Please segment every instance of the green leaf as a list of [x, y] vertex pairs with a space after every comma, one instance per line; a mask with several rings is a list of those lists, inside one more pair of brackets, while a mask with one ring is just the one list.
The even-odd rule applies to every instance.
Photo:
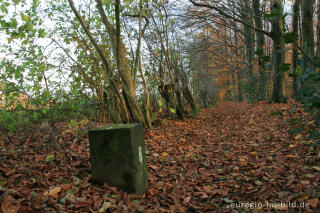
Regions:
[[270, 13], [264, 14], [264, 18], [267, 19], [272, 18], [278, 16], [282, 15], [281, 14], [281, 10], [278, 8], [273, 8], [272, 12]]
[[11, 19], [10, 22], [11, 20], [10, 25], [10, 27], [13, 28], [17, 28], [18, 24], [16, 19]]
[[223, 198], [223, 200], [227, 203], [233, 203], [236, 202], [228, 198]]
[[291, 130], [289, 130], [289, 134], [295, 134], [303, 131], [304, 129], [304, 127], [299, 127]]
[[159, 98], [158, 103], [159, 107], [162, 107], [163, 105], [161, 98], [160, 100]]
[[289, 71], [291, 67], [291, 64], [287, 63], [284, 63], [280, 65], [279, 71], [284, 73], [285, 72]]
[[12, 0], [14, 3], [16, 5], [20, 3], [20, 0]]
[[31, 192], [31, 197], [37, 197], [39, 194], [35, 192]]
[[291, 32], [284, 34], [283, 38], [285, 43], [287, 44], [291, 43], [295, 43], [293, 42], [297, 41], [298, 37], [298, 34], [294, 32]]
[[264, 62], [270, 62], [271, 60], [270, 56], [263, 56], [262, 59]]
[[13, 38], [11, 36], [8, 40], [8, 44], [10, 44], [13, 40]]
[[3, 4], [2, 3], [0, 10], [1, 8], [1, 12], [6, 13], [8, 13], [8, 11], [5, 5]]
[[22, 41], [22, 45], [23, 44], [25, 45], [29, 43], [29, 39], [24, 39], [26, 40]]
[[47, 163], [54, 160], [55, 158], [55, 156], [53, 155], [48, 155], [45, 160]]
[[70, 195], [74, 194], [74, 191], [72, 189], [70, 189], [66, 191], [66, 194], [72, 194]]
[[44, 29], [39, 29], [38, 32], [38, 37], [40, 38], [44, 38], [46, 34]]
[[138, 200], [133, 200], [132, 202], [137, 205], [141, 202]]
[[261, 56], [263, 55], [263, 49], [262, 48], [258, 48], [256, 52], [255, 53], [256, 55]]
[[20, 14], [21, 19], [26, 22], [30, 21], [31, 18], [23, 13], [22, 11]]
[[170, 112], [174, 114], [176, 113], [176, 110], [174, 108], [170, 108]]

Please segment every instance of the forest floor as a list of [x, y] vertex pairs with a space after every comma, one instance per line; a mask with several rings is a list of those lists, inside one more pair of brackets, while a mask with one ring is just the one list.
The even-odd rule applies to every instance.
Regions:
[[313, 120], [306, 120], [307, 116], [300, 107], [293, 110], [294, 103], [284, 104], [268, 104], [264, 102], [253, 104], [226, 102], [215, 107], [201, 110], [197, 118], [188, 118], [183, 121], [162, 120], [162, 124], [145, 134], [147, 153], [147, 162], [149, 186], [147, 192], [142, 196], [128, 194], [108, 185], [98, 186], [90, 183], [89, 156], [89, 148], [86, 130], [96, 124], [82, 122], [78, 127], [62, 124], [58, 125], [63, 136], [60, 140], [64, 148], [54, 148], [43, 142], [46, 133], [41, 130], [34, 130], [23, 139], [11, 138], [11, 144], [5, 144], [4, 138], [0, 136], [1, 157], [0, 162], [0, 181], [1, 211], [5, 213], [26, 212], [282, 212], [320, 212], [320, 163], [319, 148], [311, 149], [311, 141], [305, 139], [306, 132], [289, 134], [289, 130], [295, 127], [295, 118], [303, 117], [302, 122], [313, 124]]

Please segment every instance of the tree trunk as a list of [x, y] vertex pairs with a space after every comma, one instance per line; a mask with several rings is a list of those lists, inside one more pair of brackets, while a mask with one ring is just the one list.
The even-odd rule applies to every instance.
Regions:
[[197, 110], [197, 106], [196, 105], [192, 94], [189, 88], [188, 82], [188, 78], [187, 75], [184, 70], [183, 67], [182, 62], [180, 65], [181, 78], [183, 94], [184, 97], [190, 106], [193, 112], [195, 112]]
[[113, 26], [109, 21], [104, 11], [102, 1], [100, 0], [96, 0], [98, 10], [103, 22], [110, 37], [113, 51], [116, 57], [118, 71], [123, 83], [125, 92], [127, 96], [127, 101], [128, 107], [132, 114], [132, 120], [135, 122], [141, 122], [145, 124], [145, 120], [142, 112], [140, 107], [137, 102], [136, 97], [136, 89], [132, 79], [130, 67], [126, 56], [126, 52], [125, 45], [121, 39], [120, 24], [120, 0], [116, 0], [115, 5], [115, 11], [116, 27]]
[[304, 56], [304, 63], [305, 69], [312, 69], [312, 61], [315, 54], [314, 51], [315, 46], [314, 42], [313, 19], [314, 4], [314, 0], [302, 0], [301, 11], [302, 9], [302, 44], [304, 51], [308, 55]]
[[238, 101], [241, 102], [243, 101], [243, 97], [242, 86], [242, 72], [240, 68], [237, 73], [238, 90]]
[[[305, 54], [303, 56], [303, 73], [304, 71], [303, 77], [305, 77], [314, 72], [315, 66], [314, 68], [313, 61], [315, 54], [314, 50], [315, 46], [314, 41], [313, 20], [313, 14], [314, 0], [302, 0], [301, 10], [302, 12], [302, 46]], [[303, 94], [305, 88], [304, 88], [308, 83], [303, 81], [301, 84], [300, 90]]]
[[130, 109], [132, 113], [134, 123], [135, 122], [140, 122], [145, 124], [145, 120], [139, 105], [138, 104], [136, 100], [136, 88], [135, 88], [132, 80], [130, 67], [127, 58], [125, 46], [123, 42], [122, 42], [120, 30], [120, 0], [116, 0], [115, 6], [116, 28], [116, 33], [114, 36], [114, 30], [108, 30], [111, 35], [109, 36], [117, 38], [116, 39], [115, 52], [118, 70], [123, 82], [126, 93], [128, 100], [128, 106]]
[[183, 115], [185, 111], [184, 108], [183, 99], [181, 94], [182, 92], [180, 91], [182, 91], [180, 83], [180, 72], [176, 61], [175, 66], [175, 91], [177, 102], [177, 107], [176, 105], [177, 111], [181, 112], [182, 115], [180, 120], [182, 120], [184, 119], [184, 115]]
[[[293, 47], [292, 64], [293, 86], [292, 84], [293, 90], [293, 96], [294, 100], [297, 96], [298, 94], [298, 75], [297, 71], [298, 59], [298, 48], [295, 44]], [[300, 0], [295, 0], [295, 2], [293, 6], [293, 11], [292, 28], [293, 28], [292, 32], [293, 32], [297, 35], [299, 34], [298, 29], [299, 24], [300, 8]]]
[[319, 61], [320, 59], [320, 1], [318, 1], [317, 14], [317, 32], [316, 30], [317, 34], [317, 48], [316, 55], [318, 58]]
[[139, 17], [139, 31], [138, 48], [137, 48], [139, 52], [137, 52], [138, 61], [139, 65], [139, 71], [144, 84], [145, 96], [145, 122], [149, 129], [153, 128], [152, 127], [151, 118], [150, 113], [151, 115], [150, 108], [150, 95], [147, 83], [142, 70], [142, 66], [140, 50], [143, 31], [142, 26], [143, 5], [143, 0], [140, 0], [139, 3], [139, 10], [140, 8]]
[[286, 93], [285, 88], [285, 77], [284, 72], [280, 69], [282, 64], [285, 62], [285, 58], [284, 49], [285, 47], [283, 39], [283, 15], [282, 0], [272, 0], [271, 9], [271, 11], [280, 11], [280, 14], [272, 18], [272, 28], [271, 37], [273, 41], [273, 68], [274, 72], [273, 89], [272, 102], [278, 103], [282, 103], [287, 101]]
[[[254, 87], [255, 87], [255, 83], [253, 79], [253, 68], [254, 48], [254, 32], [251, 28], [246, 25], [243, 25], [245, 41], [246, 51], [247, 71], [248, 83], [247, 87], [248, 101], [250, 102], [254, 102], [255, 100], [255, 94], [254, 94], [256, 90]], [[253, 20], [249, 12], [249, 8], [247, 8], [247, 5], [242, 8], [243, 12], [242, 16], [243, 20], [252, 25]]]
[[114, 92], [114, 89], [110, 87], [106, 87], [104, 90], [103, 97], [104, 95], [104, 104], [107, 110], [108, 119], [115, 123], [119, 123], [122, 122], [121, 117], [121, 112], [120, 105], [121, 107], [120, 101], [117, 97]]
[[[265, 100], [267, 97], [266, 81], [265, 64], [263, 60], [262, 56], [264, 56], [265, 36], [263, 33], [259, 32], [256, 31], [256, 42], [257, 50], [262, 52], [261, 56], [259, 54], [258, 63], [259, 82], [258, 89], [258, 100]], [[260, 1], [258, 0], [253, 0], [253, 3], [252, 1], [253, 6], [255, 26], [260, 29], [263, 29], [263, 25], [262, 12], [260, 9]]]
[[[159, 92], [163, 99], [165, 100], [168, 112], [169, 115], [173, 118], [177, 117], [178, 119], [183, 120], [184, 118], [183, 113], [179, 107], [176, 107], [176, 105], [174, 97], [174, 88], [172, 84], [161, 84], [159, 85], [158, 86]], [[172, 108], [174, 111], [176, 112], [172, 112]]]

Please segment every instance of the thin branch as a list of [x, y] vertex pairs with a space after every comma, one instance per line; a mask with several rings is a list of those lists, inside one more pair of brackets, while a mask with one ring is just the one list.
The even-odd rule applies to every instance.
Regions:
[[240, 23], [250, 28], [255, 30], [256, 31], [264, 34], [270, 37], [272, 37], [272, 34], [269, 32], [259, 28], [257, 28], [246, 22], [240, 19], [234, 17], [230, 15], [229, 15], [222, 10], [217, 7], [212, 5], [199, 3], [194, 1], [195, 0], [189, 0], [192, 4], [198, 7], [203, 7], [215, 10], [221, 15]]

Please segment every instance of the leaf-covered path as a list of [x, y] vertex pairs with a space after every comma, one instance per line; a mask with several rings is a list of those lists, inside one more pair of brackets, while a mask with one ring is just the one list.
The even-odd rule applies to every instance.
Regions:
[[65, 148], [54, 151], [41, 142], [44, 136], [38, 132], [15, 144], [6, 145], [1, 151], [0, 178], [1, 208], [2, 212], [48, 212], [52, 211], [65, 212], [204, 212], [274, 212], [282, 210], [292, 212], [319, 212], [320, 182], [320, 170], [319, 151], [310, 150], [310, 146], [303, 143], [305, 135], [299, 134], [289, 135], [288, 130], [292, 127], [285, 121], [290, 117], [304, 116], [302, 109], [292, 110], [293, 104], [278, 104], [270, 105], [266, 103], [251, 104], [226, 102], [221, 103], [215, 108], [201, 110], [197, 118], [189, 118], [183, 121], [162, 120], [162, 125], [146, 133], [147, 159], [149, 186], [148, 191], [142, 196], [127, 194], [105, 184], [102, 188], [90, 182], [88, 138], [86, 136], [61, 126], [64, 131], [61, 141]]
[[[319, 181], [319, 169], [314, 161], [315, 156], [309, 155], [307, 146], [301, 145], [299, 135], [296, 139], [288, 134], [289, 126], [285, 121], [293, 106], [287, 105], [246, 104], [232, 103], [222, 103], [215, 109], [205, 109], [197, 119], [190, 119], [185, 122], [171, 122], [162, 126], [160, 130], [150, 135], [148, 142], [150, 153], [149, 159], [151, 186], [150, 192], [155, 195], [152, 200], [166, 206], [170, 206], [174, 211], [190, 209], [197, 210], [229, 211], [233, 210], [239, 212], [256, 207], [263, 210], [274, 209], [293, 210], [294, 205], [288, 203], [295, 202], [308, 203], [314, 207], [317, 206], [320, 194]], [[274, 205], [283, 202], [289, 205]], [[274, 111], [282, 115], [271, 115]], [[167, 194], [162, 200], [159, 195]], [[160, 156], [155, 158], [156, 151]], [[230, 208], [240, 206], [244, 208]], [[152, 165], [158, 165], [154, 169]], [[296, 113], [301, 115], [302, 111]]]

